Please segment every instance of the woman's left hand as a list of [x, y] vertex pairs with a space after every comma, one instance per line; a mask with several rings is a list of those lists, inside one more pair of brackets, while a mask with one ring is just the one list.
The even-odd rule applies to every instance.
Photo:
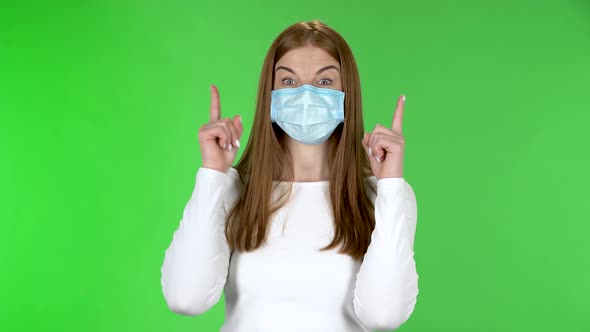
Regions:
[[403, 178], [403, 170], [404, 138], [402, 134], [402, 121], [405, 99], [405, 95], [401, 95], [398, 99], [393, 119], [392, 128], [390, 129], [378, 124], [377, 124], [372, 132], [365, 133], [362, 142], [363, 146], [369, 157], [370, 164], [373, 172], [377, 179], [390, 178]]

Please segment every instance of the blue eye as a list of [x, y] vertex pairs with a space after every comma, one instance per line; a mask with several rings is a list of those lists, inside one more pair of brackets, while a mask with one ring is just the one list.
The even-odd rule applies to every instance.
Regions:
[[[287, 78], [286, 78], [282, 80], [283, 84], [288, 85], [293, 85], [294, 83], [294, 80]], [[287, 82], [293, 82], [292, 84], [286, 83]]]
[[[320, 82], [320, 85], [327, 85], [331, 83], [332, 81], [329, 79], [321, 79]], [[324, 84], [321, 83], [321, 82], [328, 82]]]

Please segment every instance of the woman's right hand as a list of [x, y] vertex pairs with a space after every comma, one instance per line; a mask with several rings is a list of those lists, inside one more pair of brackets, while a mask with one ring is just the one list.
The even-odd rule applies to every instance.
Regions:
[[241, 116], [237, 115], [233, 119], [227, 118], [220, 118], [220, 102], [218, 88], [214, 85], [210, 85], [211, 94], [210, 117], [210, 121], [199, 129], [199, 145], [200, 145], [203, 167], [217, 170], [221, 172], [226, 173], [233, 163], [240, 145], [239, 138], [240, 140], [243, 130], [243, 126], [241, 120]]

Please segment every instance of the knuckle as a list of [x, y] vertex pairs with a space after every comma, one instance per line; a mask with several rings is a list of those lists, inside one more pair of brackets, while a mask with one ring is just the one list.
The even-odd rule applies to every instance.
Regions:
[[226, 134], [229, 132], [229, 129], [225, 123], [220, 123], [220, 128], [223, 133]]
[[207, 134], [209, 130], [209, 128], [204, 127], [200, 127], [202, 128], [199, 128], [198, 135], [199, 138], [205, 138], [205, 137]]

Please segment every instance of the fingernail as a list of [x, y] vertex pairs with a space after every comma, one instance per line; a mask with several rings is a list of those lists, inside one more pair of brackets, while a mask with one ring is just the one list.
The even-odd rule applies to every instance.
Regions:
[[375, 156], [376, 160], [380, 163], [381, 163], [381, 158], [379, 156]]
[[363, 137], [363, 141], [364, 140], [367, 134], [367, 132], [365, 132]]
[[229, 146], [229, 150], [231, 153], [232, 149], [232, 144], [230, 144]]
[[404, 95], [403, 93], [402, 99], [405, 104], [406, 98], [405, 93]]
[[223, 149], [226, 149], [227, 144], [224, 144], [223, 147]]
[[240, 143], [238, 139], [236, 139], [234, 143], [238, 148], [240, 147]]
[[369, 151], [369, 155], [372, 155], [372, 150], [369, 146], [369, 150], [368, 148]]
[[240, 114], [238, 117], [240, 124], [242, 124], [242, 119]]

